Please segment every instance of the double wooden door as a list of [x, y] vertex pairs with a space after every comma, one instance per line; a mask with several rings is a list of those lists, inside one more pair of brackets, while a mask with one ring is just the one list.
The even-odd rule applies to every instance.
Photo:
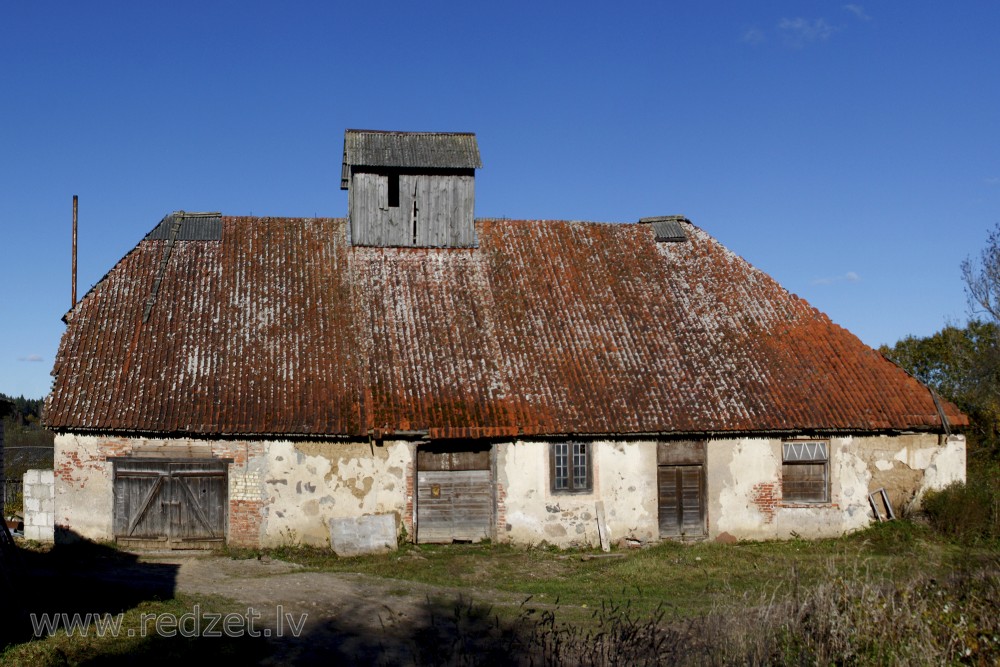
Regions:
[[226, 461], [218, 460], [169, 461], [133, 458], [114, 460], [114, 535], [119, 542], [149, 542], [172, 548], [210, 548], [221, 544], [225, 541], [228, 502]]
[[661, 537], [699, 537], [705, 534], [705, 517], [703, 481], [703, 465], [665, 465], [658, 468], [659, 506], [659, 530]]
[[706, 506], [705, 477], [706, 443], [702, 441], [673, 441], [658, 443], [657, 459], [658, 507], [660, 536], [666, 538], [678, 538], [703, 537], [706, 533]]

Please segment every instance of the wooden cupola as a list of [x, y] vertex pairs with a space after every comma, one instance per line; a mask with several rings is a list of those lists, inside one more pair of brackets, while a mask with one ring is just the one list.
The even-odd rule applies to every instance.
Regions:
[[477, 246], [474, 219], [474, 187], [475, 169], [482, 167], [475, 135], [471, 133], [448, 133], [347, 130], [345, 134], [341, 188], [349, 191], [350, 243], [358, 246], [467, 248]]

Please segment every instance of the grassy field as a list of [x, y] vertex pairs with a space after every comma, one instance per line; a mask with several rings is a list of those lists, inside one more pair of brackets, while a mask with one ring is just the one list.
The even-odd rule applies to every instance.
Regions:
[[[662, 605], [682, 616], [701, 615], [722, 604], [791, 593], [794, 586], [808, 587], [831, 576], [862, 571], [874, 577], [903, 580], [918, 572], [937, 577], [972, 563], [998, 564], [1000, 552], [989, 548], [968, 548], [940, 539], [926, 529], [904, 521], [877, 525], [868, 530], [839, 539], [748, 542], [726, 545], [709, 542], [685, 545], [668, 541], [650, 548], [614, 552], [612, 559], [601, 557], [598, 552], [518, 547], [500, 544], [407, 546], [387, 556], [338, 559], [327, 550], [295, 548], [270, 550], [268, 554], [318, 570], [362, 573], [388, 578], [469, 589], [471, 594], [493, 590], [520, 594], [569, 607], [593, 607], [604, 601], [629, 600], [635, 609], [649, 613]], [[235, 558], [255, 557], [259, 552], [232, 550]]]
[[[537, 664], [885, 664], [999, 664], [1000, 653], [1000, 551], [994, 543], [970, 545], [944, 538], [921, 525], [901, 521], [880, 525], [840, 539], [723, 544], [665, 544], [598, 557], [600, 552], [515, 547], [495, 544], [404, 547], [386, 556], [339, 559], [327, 550], [292, 547], [263, 551], [229, 550], [230, 559], [267, 557], [297, 562], [307, 570], [360, 573], [395, 580], [389, 594], [408, 595], [421, 583], [461, 590], [469, 605], [444, 616], [432, 635], [415, 639], [414, 664], [482, 664], [497, 660]], [[254, 662], [268, 652], [260, 642], [212, 642], [197, 638], [70, 638], [61, 635], [12, 646], [0, 656], [0, 664], [172, 664], [207, 653], [230, 655], [239, 662]], [[136, 627], [140, 613], [185, 612], [197, 603], [205, 610], [224, 611], [238, 607], [228, 600], [186, 598], [144, 602], [126, 611], [126, 627]], [[512, 597], [527, 601], [520, 605], [496, 605]]]
[[[272, 553], [314, 569], [362, 573], [399, 580], [402, 593], [410, 581], [459, 588], [484, 603], [446, 619], [442, 637], [477, 637], [482, 655], [517, 655], [526, 664], [832, 664], [879, 665], [1000, 664], [1000, 551], [995, 543], [970, 544], [946, 538], [924, 526], [900, 520], [837, 539], [681, 545], [674, 542], [593, 559], [596, 552], [486, 545], [410, 546], [386, 556], [338, 560], [322, 550], [280, 549]], [[457, 639], [426, 656], [426, 663], [468, 664], [456, 658], [469, 648]], [[494, 591], [524, 595], [528, 602], [516, 610], [487, 607]], [[248, 557], [254, 553], [234, 552], [232, 557]]]

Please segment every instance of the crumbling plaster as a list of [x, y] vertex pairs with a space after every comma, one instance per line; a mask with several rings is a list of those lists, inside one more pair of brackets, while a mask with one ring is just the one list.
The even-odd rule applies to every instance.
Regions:
[[155, 439], [89, 436], [58, 434], [55, 440], [55, 519], [58, 540], [69, 540], [80, 537], [92, 540], [113, 539], [113, 466], [108, 457], [137, 455], [166, 457], [169, 451], [195, 449], [200, 455], [231, 459], [228, 470], [229, 518], [229, 541], [238, 544], [277, 546], [289, 543], [317, 545], [329, 545], [328, 519], [392, 512], [399, 526], [406, 504], [408, 466], [412, 460], [413, 444], [403, 442], [369, 443], [294, 443], [287, 441], [193, 441], [189, 439]]
[[[410, 441], [358, 442], [222, 441], [106, 437], [58, 434], [55, 443], [55, 518], [57, 540], [78, 536], [94, 540], [112, 539], [112, 465], [106, 458], [186, 449], [233, 461], [229, 467], [229, 542], [270, 547], [290, 543], [329, 545], [329, 519], [392, 513], [398, 528], [412, 535], [414, 462], [417, 444]], [[896, 436], [838, 437], [830, 439], [830, 503], [784, 503], [781, 493], [781, 438], [719, 438], [707, 442], [705, 466], [708, 538], [761, 539], [832, 536], [863, 527], [872, 520], [867, 495], [882, 485], [907, 503], [914, 503], [927, 491], [965, 478], [965, 438], [917, 434]], [[611, 542], [649, 542], [658, 540], [657, 441], [592, 441], [592, 491], [575, 494], [552, 492], [549, 474], [549, 441], [519, 441], [494, 445], [493, 468], [497, 502], [497, 541], [565, 546], [599, 545], [597, 504], [602, 503]]]
[[718, 537], [725, 534], [739, 539], [762, 539], [835, 536], [865, 527], [873, 520], [867, 494], [886, 487], [897, 512], [913, 506], [927, 490], [965, 479], [965, 440], [959, 435], [946, 438], [933, 434], [905, 434], [862, 437], [835, 437], [830, 439], [830, 462], [829, 467], [830, 503], [786, 503], [781, 493], [782, 440], [761, 438], [722, 439], [709, 441], [707, 449], [707, 491], [709, 502], [708, 537]]
[[393, 514], [396, 518], [397, 530], [401, 526], [406, 502], [406, 472], [413, 456], [412, 446], [404, 442], [366, 443], [292, 443], [287, 442], [272, 442], [259, 459], [252, 459], [249, 463], [266, 471], [263, 488], [266, 509], [261, 532], [262, 543], [270, 545], [287, 542], [319, 546], [329, 545], [329, 520], [379, 514]]
[[905, 434], [891, 438], [883, 436], [875, 437], [844, 438], [843, 441], [864, 464], [870, 474], [869, 491], [885, 488], [897, 514], [917, 507], [927, 490], [942, 488], [953, 482], [966, 480], [966, 452], [964, 435], [941, 436], [930, 434]]
[[105, 438], [68, 434], [57, 434], [54, 440], [54, 484], [55, 496], [54, 519], [56, 541], [72, 541], [77, 538], [93, 540], [106, 540], [112, 538], [112, 505], [113, 499], [111, 463], [105, 460], [109, 453], [103, 448]]
[[591, 448], [593, 485], [590, 493], [562, 493], [551, 490], [549, 463], [549, 443], [541, 441], [519, 441], [511, 444], [500, 444], [497, 453], [497, 484], [505, 490], [505, 524], [498, 527], [498, 540], [526, 544], [546, 543], [562, 547], [600, 544], [596, 503], [603, 502], [610, 540], [615, 543], [625, 539], [643, 542], [654, 540], [657, 535], [656, 442], [594, 441]]

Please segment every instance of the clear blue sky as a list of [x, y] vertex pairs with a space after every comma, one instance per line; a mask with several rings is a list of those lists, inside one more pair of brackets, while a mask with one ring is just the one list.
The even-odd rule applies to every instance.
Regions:
[[1000, 212], [1000, 3], [874, 2], [453, 3], [203, 2], [3, 2], [0, 17], [0, 392], [39, 397], [49, 392], [51, 369], [70, 299], [70, 231], [72, 194], [80, 195], [79, 293], [85, 293], [168, 212], [179, 209], [256, 215], [343, 216], [347, 210], [339, 176], [344, 128], [477, 132], [484, 165], [477, 177], [477, 216], [623, 221], [659, 214], [683, 214], [874, 347], [910, 334], [926, 335], [968, 316], [958, 264], [979, 251]]

